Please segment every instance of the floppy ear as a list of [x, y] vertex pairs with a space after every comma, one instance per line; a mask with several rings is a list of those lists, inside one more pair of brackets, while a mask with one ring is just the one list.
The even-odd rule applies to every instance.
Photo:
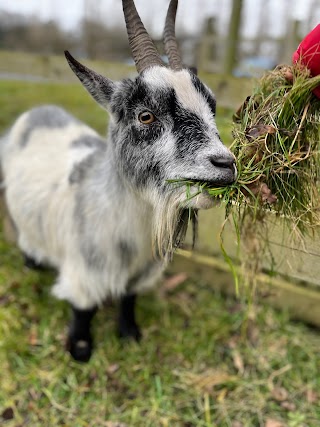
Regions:
[[82, 84], [99, 105], [106, 109], [107, 109], [113, 93], [116, 86], [114, 82], [90, 69], [83, 65], [75, 59], [72, 56], [68, 51], [65, 51], [65, 56], [71, 69], [79, 79]]

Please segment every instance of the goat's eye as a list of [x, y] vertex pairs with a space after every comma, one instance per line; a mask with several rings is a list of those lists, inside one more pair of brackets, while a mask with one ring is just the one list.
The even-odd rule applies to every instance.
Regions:
[[155, 116], [150, 112], [146, 111], [141, 113], [140, 113], [138, 117], [140, 122], [144, 124], [150, 124], [155, 121]]

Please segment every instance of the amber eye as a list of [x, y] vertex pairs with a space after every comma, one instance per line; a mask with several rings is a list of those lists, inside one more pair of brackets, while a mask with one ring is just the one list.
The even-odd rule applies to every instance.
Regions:
[[147, 111], [140, 113], [138, 119], [139, 117], [139, 121], [144, 124], [150, 124], [155, 121], [155, 116], [150, 112]]

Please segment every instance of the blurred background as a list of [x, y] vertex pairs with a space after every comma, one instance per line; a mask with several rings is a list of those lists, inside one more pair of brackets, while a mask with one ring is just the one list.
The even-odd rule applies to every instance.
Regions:
[[[318, 234], [303, 243], [298, 238], [294, 245], [291, 232], [285, 234], [283, 223], [270, 223], [267, 236], [271, 246], [263, 260], [263, 274], [258, 277], [256, 305], [245, 298], [248, 290], [234, 300], [235, 285], [229, 264], [239, 265], [239, 256], [247, 257], [247, 250], [237, 246], [238, 238], [231, 227], [226, 227], [223, 244], [229, 258], [226, 264], [221, 248], [221, 226], [225, 220], [225, 206], [200, 213], [199, 240], [193, 257], [177, 255], [168, 276], [157, 290], [139, 299], [139, 315], [143, 321], [145, 338], [139, 346], [134, 343], [120, 344], [114, 331], [115, 307], [111, 305], [100, 311], [95, 329], [98, 338], [95, 356], [87, 366], [72, 364], [64, 350], [68, 309], [65, 303], [51, 298], [50, 287], [54, 279], [53, 273], [30, 271], [24, 267], [20, 251], [14, 246], [15, 232], [5, 210], [0, 184], [0, 367], [0, 426], [76, 426], [213, 427], [320, 427], [320, 338], [318, 330], [320, 326], [320, 241]], [[62, 53], [67, 49], [89, 67], [112, 79], [120, 79], [136, 72], [129, 49], [120, 0], [0, 0], [0, 138], [22, 112], [41, 104], [58, 104], [103, 135], [106, 131], [107, 114], [88, 95], [70, 69]], [[232, 143], [232, 116], [256, 85], [256, 77], [280, 63], [289, 63], [300, 41], [320, 20], [320, 0], [180, 0], [177, 18], [177, 35], [186, 65], [198, 66], [200, 78], [214, 91], [218, 102], [216, 121], [222, 141]], [[162, 33], [169, 0], [134, 0], [145, 25], [163, 54]], [[303, 322], [289, 322], [290, 317], [314, 326], [310, 329]]]
[[[260, 75], [261, 70], [273, 68], [276, 63], [290, 62], [292, 54], [302, 37], [310, 31], [320, 20], [320, 0], [232, 0], [181, 0], [177, 18], [177, 35], [186, 65], [196, 65], [202, 71], [232, 74], [236, 76]], [[77, 56], [93, 59], [101, 59], [111, 61], [120, 61], [129, 65], [132, 63], [125, 32], [121, 0], [75, 0], [68, 2], [61, 0], [1, 0], [0, 9], [0, 50], [25, 51], [45, 55], [56, 54], [60, 55], [66, 49], [70, 49]], [[136, 5], [146, 27], [161, 49], [161, 39], [168, 0], [163, 0], [136, 0]], [[6, 72], [3, 63], [0, 71]]]

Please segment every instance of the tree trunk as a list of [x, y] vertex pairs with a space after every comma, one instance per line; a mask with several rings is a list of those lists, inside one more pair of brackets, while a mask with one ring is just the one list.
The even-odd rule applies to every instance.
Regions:
[[231, 17], [230, 18], [229, 29], [226, 46], [224, 65], [224, 72], [227, 74], [231, 74], [237, 61], [238, 46], [239, 36], [241, 21], [241, 16], [243, 5], [243, 0], [233, 0]]

